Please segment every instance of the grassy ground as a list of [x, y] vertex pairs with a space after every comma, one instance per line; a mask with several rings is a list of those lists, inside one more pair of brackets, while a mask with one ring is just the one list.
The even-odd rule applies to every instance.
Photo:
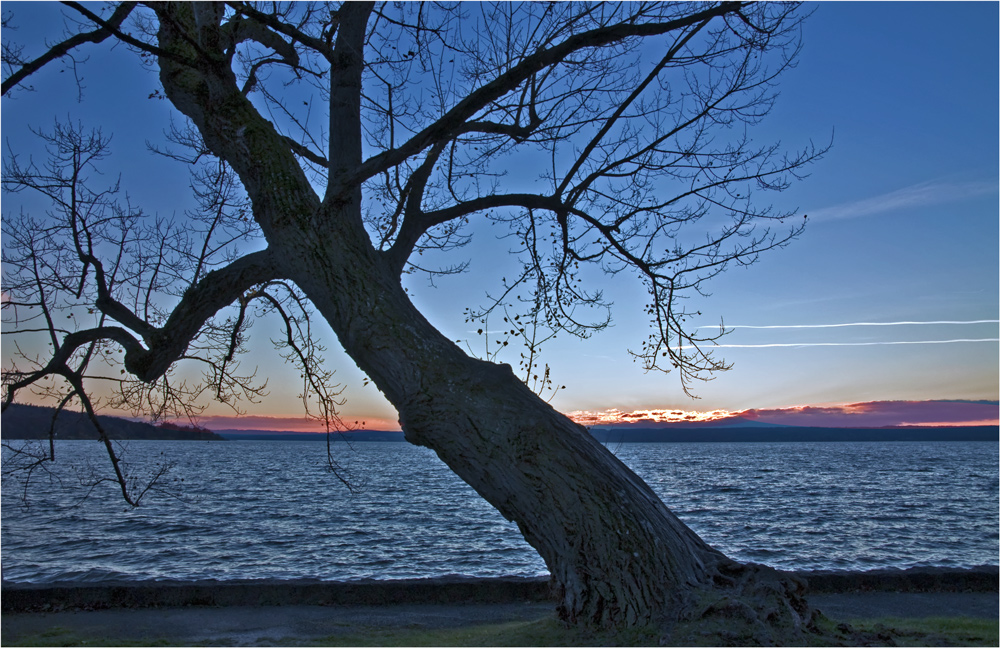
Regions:
[[933, 617], [920, 619], [891, 618], [874, 621], [867, 620], [851, 622], [855, 626], [866, 630], [877, 631], [881, 628], [891, 628], [896, 630], [896, 644], [902, 646], [1000, 646], [999, 620], [962, 617]]
[[[531, 621], [476, 625], [459, 628], [429, 630], [416, 628], [390, 629], [372, 628], [362, 633], [338, 634], [308, 642], [308, 646], [635, 646], [658, 645], [659, 634], [651, 631], [634, 630], [626, 633], [594, 632], [564, 626], [553, 617]], [[849, 621], [855, 628], [883, 634], [890, 633], [897, 646], [999, 646], [997, 620], [962, 617], [941, 617], [918, 619], [887, 618]], [[105, 646], [128, 645], [164, 646], [171, 644], [166, 641], [120, 644], [106, 638], [78, 636], [72, 632], [56, 628], [38, 635], [27, 638], [15, 645], [34, 646]], [[296, 645], [279, 636], [272, 640], [264, 639], [257, 645]], [[706, 638], [706, 645], [715, 645], [718, 641], [716, 634]], [[692, 645], [689, 639], [697, 633], [687, 634], [682, 645]]]

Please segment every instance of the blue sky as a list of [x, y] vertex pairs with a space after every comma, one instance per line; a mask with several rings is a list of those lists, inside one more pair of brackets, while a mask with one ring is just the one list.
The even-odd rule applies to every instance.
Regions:
[[[711, 297], [700, 303], [706, 324], [751, 325], [808, 325], [872, 322], [996, 320], [998, 312], [997, 91], [997, 5], [989, 3], [819, 3], [804, 27], [804, 48], [799, 65], [784, 78], [777, 107], [754, 136], [780, 140], [792, 148], [833, 138], [833, 150], [810, 169], [811, 176], [782, 195], [779, 203], [811, 215], [805, 234], [789, 247], [764, 256], [755, 266], [734, 269], [713, 281]], [[608, 292], [616, 298], [615, 327], [589, 341], [568, 341], [550, 349], [555, 379], [568, 387], [553, 403], [565, 411], [603, 409], [736, 409], [879, 400], [997, 398], [998, 350], [996, 342], [865, 346], [728, 348], [719, 351], [736, 366], [696, 389], [697, 402], [682, 395], [676, 376], [647, 374], [626, 353], [642, 341], [646, 323], [641, 311], [644, 295], [634, 283], [614, 282]], [[737, 329], [721, 344], [858, 343], [997, 338], [996, 323], [812, 329]], [[446, 315], [448, 296], [429, 295], [430, 311]]]
[[[804, 28], [804, 47], [798, 67], [783, 77], [779, 102], [765, 123], [750, 134], [761, 142], [779, 139], [790, 149], [833, 140], [833, 149], [809, 170], [811, 176], [774, 200], [779, 207], [799, 207], [810, 223], [802, 237], [786, 249], [771, 252], [750, 268], [735, 268], [710, 284], [711, 296], [689, 302], [704, 314], [704, 325], [775, 327], [810, 324], [811, 328], [738, 328], [722, 341], [720, 352], [735, 368], [695, 388], [696, 402], [684, 396], [676, 375], [645, 374], [626, 352], [646, 339], [645, 294], [635, 281], [599, 278], [616, 303], [613, 327], [589, 340], [555, 340], [542, 357], [563, 389], [552, 402], [561, 411], [671, 409], [734, 410], [887, 400], [996, 399], [998, 392], [998, 205], [998, 3], [929, 3], [817, 3]], [[63, 81], [73, 72], [51, 69], [33, 77], [34, 93], [21, 93], [2, 104], [3, 139], [17, 146], [28, 140], [24, 124], [43, 126], [66, 114], [114, 133], [117, 165], [123, 170], [123, 185], [152, 212], [180, 213], [186, 206], [176, 200], [188, 183], [182, 169], [144, 154], [142, 142], [158, 136], [170, 115], [165, 102], [147, 98], [157, 80], [102, 46], [88, 50], [83, 103], [76, 103], [76, 87]], [[476, 340], [461, 317], [464, 307], [479, 304], [505, 262], [505, 245], [487, 227], [458, 257], [471, 260], [469, 273], [437, 280], [435, 290], [419, 277], [410, 282], [414, 298], [431, 320], [453, 339]], [[260, 326], [254, 356], [270, 379], [270, 397], [247, 414], [299, 417], [296, 371], [282, 367], [266, 338], [277, 330]], [[346, 386], [345, 420], [368, 420], [368, 427], [385, 427], [395, 420], [394, 413], [343, 354], [334, 351], [329, 360]], [[48, 21], [38, 18], [20, 23], [22, 40]], [[59, 13], [52, 5], [28, 8], [34, 15]], [[820, 327], [851, 323], [876, 323], [893, 325]], [[4, 215], [19, 207], [5, 196]], [[98, 100], [105, 93], [114, 93], [114, 104]]]

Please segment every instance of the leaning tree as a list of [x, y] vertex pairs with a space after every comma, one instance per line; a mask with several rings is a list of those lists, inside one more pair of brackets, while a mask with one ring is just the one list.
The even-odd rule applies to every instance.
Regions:
[[[72, 31], [36, 51], [4, 38], [5, 102], [54, 77], [34, 74], [50, 66], [84, 66], [83, 52], [110, 45], [158, 73], [157, 97], [170, 103], [178, 119], [149, 151], [191, 166], [193, 208], [176, 220], [148, 215], [98, 171], [106, 161], [110, 138], [70, 122], [39, 132], [49, 153], [45, 161], [5, 151], [4, 190], [40, 193], [51, 205], [45, 212], [4, 216], [4, 319], [11, 359], [4, 365], [4, 408], [24, 389], [50, 395], [61, 408], [73, 400], [94, 416], [98, 382], [104, 404], [163, 416], [187, 410], [203, 394], [227, 402], [256, 397], [260, 384], [237, 368], [252, 321], [269, 312], [285, 324], [287, 360], [298, 365], [321, 406], [316, 415], [336, 429], [338, 393], [310, 324], [325, 319], [348, 354], [395, 407], [407, 441], [428, 447], [519, 529], [549, 567], [562, 619], [600, 626], [636, 625], [721, 615], [741, 620], [756, 632], [815, 630], [814, 614], [801, 597], [801, 582], [728, 559], [680, 522], [645, 484], [581, 427], [549, 406], [525, 381], [537, 380], [538, 341], [559, 331], [584, 336], [606, 324], [608, 302], [583, 279], [588, 268], [634, 275], [648, 290], [649, 337], [634, 353], [648, 368], [678, 372], [682, 387], [727, 366], [711, 354], [714, 338], [690, 329], [682, 298], [733, 264], [746, 264], [797, 235], [800, 220], [760, 202], [763, 193], [784, 190], [822, 151], [811, 146], [795, 153], [753, 143], [747, 132], [773, 107], [776, 79], [795, 61], [801, 18], [792, 5], [768, 3], [547, 3], [426, 5], [402, 3], [119, 3], [107, 9], [66, 1]], [[486, 305], [463, 315], [479, 321], [507, 317], [508, 335], [525, 339], [526, 357], [519, 368], [471, 356], [424, 319], [401, 284], [407, 272], [461, 272], [461, 261], [440, 267], [424, 261], [459, 247], [488, 221], [504, 229], [502, 244], [519, 254], [519, 272], [497, 281]], [[138, 497], [105, 435], [116, 477], [127, 500]], [[174, 370], [180, 362], [202, 363], [204, 381], [180, 380]]]

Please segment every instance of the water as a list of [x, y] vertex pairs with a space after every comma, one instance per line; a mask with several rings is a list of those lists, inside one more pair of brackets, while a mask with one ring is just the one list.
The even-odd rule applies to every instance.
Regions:
[[[29, 491], [31, 507], [20, 506], [18, 483], [5, 478], [2, 495], [2, 573], [6, 581], [27, 582], [186, 579], [313, 578], [328, 580], [412, 578], [458, 574], [476, 576], [533, 576], [547, 574], [544, 564], [511, 524], [451, 473], [429, 450], [400, 443], [360, 443], [334, 446], [338, 458], [363, 486], [353, 495], [325, 469], [325, 444], [308, 442], [130, 442], [126, 458], [149, 469], [158, 461], [176, 461], [166, 492], [151, 494], [140, 508], [128, 510], [113, 484], [103, 483], [81, 502], [80, 478], [87, 479], [89, 468], [108, 471], [102, 447], [95, 442], [65, 441], [57, 445], [56, 478], [38, 478]], [[613, 450], [645, 480], [683, 520], [710, 543], [737, 560], [758, 562], [784, 569], [864, 569], [919, 566], [963, 567], [998, 563], [998, 443], [804, 443], [684, 444], [623, 444]]]

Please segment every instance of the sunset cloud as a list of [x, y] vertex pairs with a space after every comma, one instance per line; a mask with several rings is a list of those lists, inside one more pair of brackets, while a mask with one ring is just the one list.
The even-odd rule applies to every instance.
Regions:
[[877, 427], [906, 425], [911, 426], [945, 426], [1000, 425], [1000, 404], [996, 401], [874, 401], [867, 402], [827, 405], [809, 405], [768, 409], [751, 409], [738, 411], [716, 410], [704, 412], [669, 409], [626, 412], [616, 409], [570, 412], [568, 416], [582, 425], [655, 427], [686, 422], [725, 422], [736, 426], [741, 421], [791, 426], [820, 427]]
[[997, 425], [1000, 418], [1000, 404], [995, 401], [875, 401], [839, 405], [805, 406], [775, 409], [753, 409], [740, 412], [739, 417], [757, 421], [784, 425], [828, 427], [875, 427], [909, 425]]
[[727, 410], [715, 410], [704, 412], [675, 409], [638, 410], [626, 413], [615, 408], [598, 411], [574, 411], [566, 415], [579, 424], [589, 426], [599, 425], [632, 424], [654, 424], [688, 422], [700, 422], [722, 420], [734, 417], [734, 413]]

